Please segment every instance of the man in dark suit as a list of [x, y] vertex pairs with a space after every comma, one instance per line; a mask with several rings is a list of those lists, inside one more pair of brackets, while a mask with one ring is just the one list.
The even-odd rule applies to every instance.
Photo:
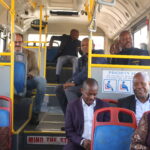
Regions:
[[[133, 46], [133, 42], [131, 33], [128, 31], [124, 31], [120, 33], [119, 40], [120, 46], [122, 50], [117, 54], [120, 55], [134, 55], [145, 56], [149, 56], [148, 51], [146, 50], [135, 48]], [[150, 60], [146, 59], [132, 59], [124, 58], [126, 59], [113, 58], [112, 60], [112, 64], [116, 64], [131, 65], [150, 65]]]
[[[85, 81], [84, 82], [81, 90], [82, 94], [81, 98], [78, 99], [70, 102], [67, 107], [65, 125], [66, 135], [69, 141], [67, 145], [64, 148], [64, 150], [90, 150], [91, 141], [92, 127], [92, 122], [94, 115], [94, 111], [98, 109], [100, 109], [104, 107], [109, 107], [108, 104], [99, 99], [96, 98], [96, 97], [98, 90], [98, 84], [96, 80], [94, 79], [90, 79], [90, 78]], [[103, 114], [98, 116], [97, 120], [102, 121], [109, 121], [109, 114], [107, 113], [103, 113]]]
[[[143, 72], [139, 72], [135, 74], [133, 78], [133, 87], [134, 95], [129, 96], [121, 99], [119, 99], [118, 103], [118, 107], [120, 107], [128, 109], [134, 111], [136, 114], [137, 123], [138, 123], [142, 116], [144, 112], [150, 110], [150, 99], [149, 94], [150, 86], [149, 77], [147, 73]], [[119, 118], [120, 118], [121, 121], [126, 122], [130, 122], [132, 121], [130, 117], [126, 114], [120, 114]]]

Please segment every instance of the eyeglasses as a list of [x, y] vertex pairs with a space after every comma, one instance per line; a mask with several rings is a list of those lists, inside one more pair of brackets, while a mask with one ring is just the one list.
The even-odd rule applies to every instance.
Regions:
[[81, 45], [81, 47], [87, 47], [89, 45]]
[[24, 42], [22, 41], [15, 41], [15, 44], [19, 43], [17, 44], [22, 44]]

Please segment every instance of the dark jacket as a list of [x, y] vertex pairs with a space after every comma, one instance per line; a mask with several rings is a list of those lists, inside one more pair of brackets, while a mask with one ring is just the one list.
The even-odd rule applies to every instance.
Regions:
[[[117, 106], [123, 108], [125, 108], [131, 110], [135, 112], [136, 106], [136, 104], [135, 95], [131, 95], [131, 96], [126, 97], [118, 100], [118, 102]], [[132, 120], [130, 116], [126, 114], [122, 113], [120, 113], [119, 118], [120, 121], [127, 122], [132, 122]]]
[[[68, 144], [65, 146], [64, 150], [85, 150], [80, 145], [81, 140], [83, 139], [82, 137], [84, 125], [84, 117], [82, 103], [81, 99], [76, 99], [78, 100], [72, 101], [68, 104], [66, 114], [65, 125], [66, 135], [69, 140]], [[109, 105], [101, 100], [100, 99], [96, 99], [96, 106], [94, 107], [94, 111], [101, 108], [105, 107], [109, 107]], [[109, 121], [109, 117], [108, 113], [104, 113], [104, 114], [98, 116], [98, 121]]]
[[[81, 85], [87, 78], [88, 64], [88, 60], [87, 55], [84, 55], [78, 59], [78, 64], [76, 72], [75, 72], [70, 80], [73, 80], [74, 81], [76, 85]], [[95, 64], [107, 64], [107, 59], [103, 58], [92, 58], [92, 63]], [[96, 53], [94, 49], [93, 52], [94, 53]]]
[[[112, 64], [116, 64], [131, 65], [150, 65], [150, 59], [144, 59], [146, 60], [142, 59], [124, 59], [120, 58], [122, 59], [117, 58], [113, 58], [112, 60]], [[119, 53], [117, 54], [120, 55], [134, 55], [145, 56], [149, 56], [148, 51], [146, 50], [144, 50], [136, 48], [126, 48], [128, 49], [124, 49]]]
[[74, 40], [73, 41], [70, 35], [65, 35], [65, 34], [61, 36], [52, 36], [51, 40], [56, 40], [61, 41], [61, 42], [58, 53], [57, 57], [66, 55], [77, 56], [78, 56], [78, 52], [80, 49], [79, 50], [81, 43], [78, 39]]

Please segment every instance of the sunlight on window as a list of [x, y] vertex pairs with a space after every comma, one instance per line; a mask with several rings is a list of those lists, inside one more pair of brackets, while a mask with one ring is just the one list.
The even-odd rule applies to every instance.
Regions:
[[[28, 41], [39, 41], [39, 34], [29, 34], [28, 37]], [[52, 35], [49, 34], [47, 37], [47, 41], [48, 43], [46, 44], [48, 47], [49, 43], [49, 42], [51, 38]], [[39, 46], [39, 43], [34, 43], [30, 42], [32, 43], [28, 43], [29, 46]], [[42, 34], [41, 39], [41, 41], [45, 42], [45, 34]], [[54, 46], [57, 46], [58, 44], [54, 43]], [[44, 43], [41, 45], [44, 46]], [[58, 42], [59, 43], [60, 45], [60, 42]], [[57, 36], [59, 36], [58, 34]]]
[[4, 40], [2, 39], [3, 35], [3, 32], [0, 32], [0, 52], [3, 52], [4, 46]]
[[141, 44], [144, 43], [144, 44], [148, 44], [147, 35], [148, 35], [147, 26], [142, 27], [141, 29], [134, 33], [134, 47], [139, 48], [141, 48]]
[[[104, 49], [104, 37], [102, 36], [93, 36], [92, 38], [94, 42], [95, 46], [94, 50], [95, 48], [95, 50]], [[80, 40], [82, 41], [84, 38], [89, 37], [87, 36], [80, 36], [79, 39]]]

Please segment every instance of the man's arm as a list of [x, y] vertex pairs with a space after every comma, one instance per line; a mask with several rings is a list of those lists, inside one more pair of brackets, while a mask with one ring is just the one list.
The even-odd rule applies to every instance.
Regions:
[[67, 138], [74, 143], [78, 145], [80, 145], [81, 141], [83, 138], [76, 133], [73, 122], [74, 118], [73, 119], [72, 105], [68, 104], [66, 112], [65, 123], [65, 129]]
[[34, 52], [27, 50], [28, 52], [28, 59], [27, 57], [28, 65], [28, 73], [27, 74], [30, 79], [31, 76], [31, 78], [35, 76], [38, 76], [39, 74], [39, 70], [36, 57]]
[[60, 41], [62, 41], [62, 36], [52, 36], [49, 43], [49, 45], [50, 49], [53, 45], [53, 41], [55, 40]]

